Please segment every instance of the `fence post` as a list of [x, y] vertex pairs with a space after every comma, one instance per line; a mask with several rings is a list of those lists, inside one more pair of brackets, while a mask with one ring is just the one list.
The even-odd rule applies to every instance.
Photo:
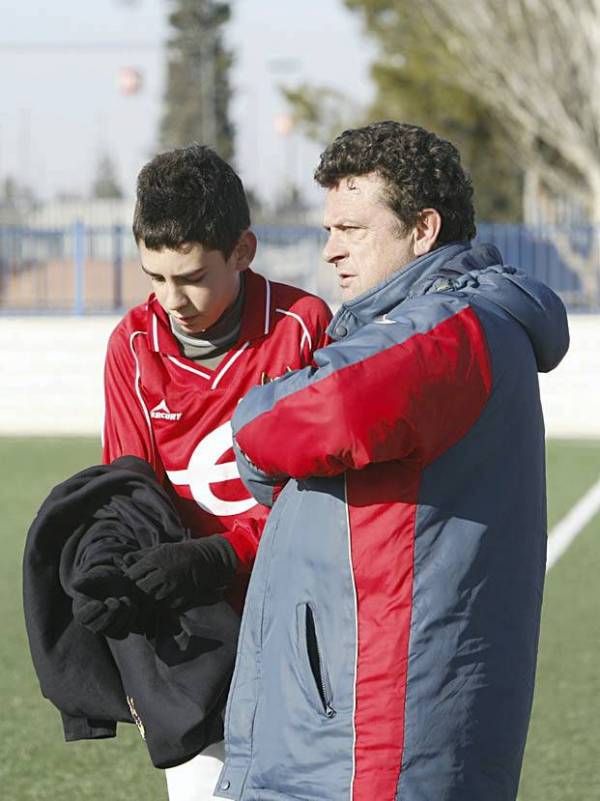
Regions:
[[85, 311], [85, 257], [86, 233], [85, 224], [80, 220], [76, 220], [73, 226], [73, 256], [74, 278], [74, 303], [73, 310], [75, 314], [83, 315]]
[[6, 256], [9, 249], [5, 247], [5, 241], [7, 238], [7, 231], [0, 225], [0, 306], [3, 305], [4, 286], [7, 281], [9, 275], [10, 263]]
[[121, 309], [123, 304], [122, 287], [123, 289], [123, 254], [122, 241], [123, 229], [121, 225], [116, 224], [113, 228], [113, 311]]

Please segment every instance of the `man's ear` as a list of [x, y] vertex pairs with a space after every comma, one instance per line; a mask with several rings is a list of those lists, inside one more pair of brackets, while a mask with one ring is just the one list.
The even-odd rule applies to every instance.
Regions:
[[415, 256], [425, 255], [435, 248], [442, 224], [441, 216], [438, 211], [432, 208], [427, 208], [420, 211], [414, 230], [414, 250]]
[[241, 272], [248, 268], [255, 256], [257, 247], [257, 240], [255, 235], [250, 229], [246, 229], [241, 235], [236, 245], [232, 255], [234, 261], [234, 265], [237, 271]]

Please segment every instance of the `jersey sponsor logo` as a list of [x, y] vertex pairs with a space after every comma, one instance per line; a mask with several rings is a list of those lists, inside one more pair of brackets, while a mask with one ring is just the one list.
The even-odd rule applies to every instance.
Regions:
[[164, 399], [149, 412], [152, 419], [162, 419], [172, 421], [176, 421], [180, 420], [182, 416], [182, 412], [171, 412], [167, 405]]
[[215, 495], [211, 485], [240, 478], [239, 472], [235, 461], [220, 463], [218, 462], [232, 446], [232, 432], [230, 420], [211, 432], [198, 443], [191, 456], [186, 469], [166, 471], [171, 483], [176, 486], [188, 485], [194, 499], [202, 509], [216, 516], [224, 517], [241, 514], [256, 505], [255, 499], [251, 497], [236, 501], [223, 500]]

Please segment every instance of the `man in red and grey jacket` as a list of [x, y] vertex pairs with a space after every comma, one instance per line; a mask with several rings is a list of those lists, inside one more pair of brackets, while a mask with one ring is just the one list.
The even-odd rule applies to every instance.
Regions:
[[[569, 347], [565, 308], [551, 289], [504, 264], [495, 246], [470, 244], [475, 235], [471, 185], [454, 146], [421, 128], [389, 121], [343, 132], [323, 154], [315, 178], [327, 190], [324, 223], [330, 235], [323, 255], [336, 271], [344, 301], [328, 329], [333, 341], [315, 354], [315, 364], [251, 391], [237, 408], [232, 425], [242, 479], [262, 503], [274, 503], [273, 485], [289, 479], [275, 502], [264, 533], [249, 588], [225, 724], [227, 760], [215, 792], [235, 801], [316, 799], [338, 801], [515, 801], [533, 693], [546, 549], [544, 432], [537, 373], [555, 368]], [[285, 448], [278, 445], [269, 432], [285, 431]]]

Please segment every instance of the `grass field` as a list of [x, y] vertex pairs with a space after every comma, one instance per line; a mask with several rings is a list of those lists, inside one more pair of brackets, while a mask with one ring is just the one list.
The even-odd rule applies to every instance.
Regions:
[[[166, 798], [162, 773], [152, 768], [134, 726], [121, 726], [118, 739], [64, 744], [58, 714], [40, 695], [27, 648], [21, 605], [21, 558], [25, 532], [36, 510], [52, 486], [71, 473], [98, 460], [98, 444], [92, 440], [0, 439], [0, 463], [4, 465], [0, 493], [0, 506], [4, 523], [0, 551], [0, 595], [3, 617], [0, 683], [0, 794], [8, 801], [60, 801], [71, 798], [81, 801], [153, 801]], [[552, 570], [547, 582], [536, 695], [519, 801], [593, 801], [600, 796], [600, 519], [596, 516]], [[549, 507], [550, 526], [557, 522], [600, 476], [600, 443], [550, 442], [548, 451]]]

